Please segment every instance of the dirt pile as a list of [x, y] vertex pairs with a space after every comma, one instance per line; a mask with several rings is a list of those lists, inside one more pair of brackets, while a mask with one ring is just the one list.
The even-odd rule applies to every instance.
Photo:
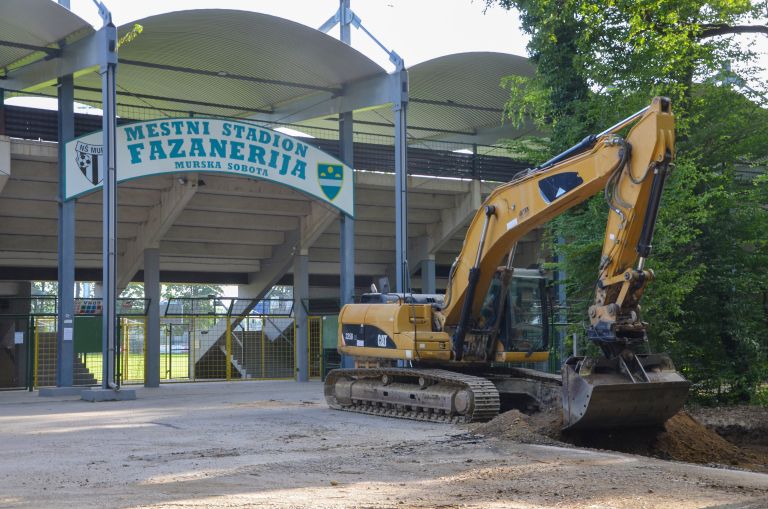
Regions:
[[697, 463], [710, 463], [728, 465], [740, 465], [747, 460], [745, 452], [735, 445], [722, 438], [715, 432], [707, 428], [683, 411], [674, 416], [665, 423], [665, 429], [656, 436], [652, 450], [657, 456], [682, 461]]
[[512, 410], [501, 414], [489, 422], [473, 425], [470, 430], [476, 434], [488, 437], [492, 437], [524, 443], [552, 445], [563, 445], [557, 438], [558, 433], [553, 437], [535, 421], [533, 417], [525, 414], [517, 410]]
[[717, 407], [697, 407], [690, 410], [693, 417], [698, 421], [733, 443], [751, 450], [768, 454], [768, 407], [752, 406], [743, 406]]
[[746, 450], [726, 440], [683, 411], [668, 420], [662, 428], [639, 428], [619, 430], [603, 430], [561, 433], [562, 417], [559, 409], [551, 408], [531, 415], [527, 415], [515, 410], [504, 413], [487, 423], [473, 426], [472, 432], [480, 435], [525, 443], [562, 445], [569, 444], [581, 447], [610, 450], [685, 462], [714, 465], [734, 466], [764, 472], [768, 471], [768, 454], [759, 454], [752, 450]]

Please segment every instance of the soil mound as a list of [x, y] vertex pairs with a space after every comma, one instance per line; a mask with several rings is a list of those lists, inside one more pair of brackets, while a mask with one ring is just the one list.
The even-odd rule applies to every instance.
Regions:
[[768, 454], [768, 407], [739, 405], [726, 407], [697, 407], [689, 410], [694, 418], [729, 441], [740, 446]]
[[501, 414], [490, 422], [474, 426], [472, 432], [480, 435], [532, 444], [559, 445], [570, 444], [581, 447], [610, 450], [685, 462], [713, 465], [733, 466], [764, 472], [768, 471], [768, 456], [743, 449], [725, 439], [699, 422], [683, 410], [667, 421], [662, 427], [570, 432], [561, 432], [562, 416], [559, 408], [552, 408], [528, 416], [516, 410]]
[[552, 437], [535, 422], [532, 416], [527, 415], [517, 410], [512, 410], [501, 414], [492, 420], [486, 423], [478, 424], [472, 426], [471, 431], [476, 434], [489, 437], [492, 437], [524, 443], [552, 445], [564, 445], [557, 439], [557, 435]]
[[745, 452], [740, 450], [739, 447], [729, 442], [697, 421], [687, 413], [683, 411], [674, 416], [665, 423], [665, 429], [656, 436], [653, 450], [659, 456], [677, 460], [698, 463], [711, 463], [729, 465], [739, 465], [745, 461]]

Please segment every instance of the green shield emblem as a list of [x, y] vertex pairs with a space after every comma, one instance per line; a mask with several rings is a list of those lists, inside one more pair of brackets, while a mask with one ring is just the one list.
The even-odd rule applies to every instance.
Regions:
[[344, 169], [342, 164], [318, 163], [317, 168], [318, 179], [321, 189], [327, 198], [332, 201], [339, 193], [342, 187], [344, 178]]

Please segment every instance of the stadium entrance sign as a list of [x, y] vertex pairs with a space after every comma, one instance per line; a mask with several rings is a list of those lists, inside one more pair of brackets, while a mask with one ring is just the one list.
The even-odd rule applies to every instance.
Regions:
[[[334, 206], [349, 216], [353, 216], [353, 170], [335, 158], [297, 138], [260, 126], [227, 120], [203, 118], [155, 120], [122, 125], [117, 128], [117, 181], [122, 182], [147, 176], [171, 173], [198, 172], [233, 175], [264, 180], [291, 187]], [[66, 200], [101, 189], [105, 163], [103, 158], [102, 133], [96, 132], [76, 139], [66, 144]]]

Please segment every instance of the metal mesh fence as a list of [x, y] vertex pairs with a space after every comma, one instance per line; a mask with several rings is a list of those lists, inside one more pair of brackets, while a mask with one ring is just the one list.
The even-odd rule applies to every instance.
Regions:
[[145, 379], [146, 351], [146, 319], [143, 317], [139, 318], [121, 318], [120, 329], [121, 346], [119, 350], [119, 360], [118, 364], [121, 383], [143, 383]]
[[56, 385], [57, 369], [57, 325], [55, 317], [35, 317], [34, 322], [34, 386], [51, 386]]
[[[407, 142], [408, 174], [454, 178], [477, 179], [503, 182], [511, 179], [519, 172], [531, 166], [529, 162], [521, 160], [501, 145], [478, 145], [428, 140], [411, 137]], [[12, 137], [57, 141], [57, 119], [55, 111], [5, 106], [6, 133]], [[354, 160], [356, 169], [365, 171], [394, 172], [394, 137], [362, 132], [354, 132]], [[286, 127], [309, 135], [302, 140], [336, 157], [339, 157], [338, 129], [303, 125], [251, 121], [237, 117], [219, 117], [241, 122], [250, 122], [272, 129]], [[136, 106], [122, 106], [118, 125], [133, 121], [195, 116], [200, 115], [194, 111], [164, 111]], [[75, 120], [75, 130], [76, 136], [99, 130], [101, 126], [101, 116], [77, 114]]]
[[226, 365], [228, 356], [226, 339], [229, 317], [203, 316], [201, 317], [193, 317], [188, 322], [191, 326], [189, 330], [189, 379], [194, 380], [226, 379]]
[[287, 317], [264, 315], [251, 315], [232, 328], [232, 352], [234, 360], [233, 365], [237, 370], [240, 379], [286, 379], [295, 377], [295, 323], [293, 318]]
[[[296, 326], [292, 315], [293, 301], [289, 299], [262, 299], [212, 298], [172, 299], [167, 303], [160, 325], [160, 379], [164, 382], [180, 381], [294, 379], [296, 371]], [[27, 342], [29, 365], [26, 382], [30, 388], [57, 385], [57, 326], [55, 297], [34, 297], [25, 299], [22, 305], [24, 312], [12, 315], [14, 320], [28, 325], [30, 338]], [[148, 336], [146, 315], [147, 301], [143, 299], [119, 299], [118, 308], [127, 315], [118, 316], [118, 347], [115, 354], [116, 379], [122, 384], [140, 384], [146, 381], [147, 340]], [[73, 341], [74, 350], [73, 383], [80, 386], [99, 385], [102, 380], [102, 319], [99, 299], [76, 299]], [[311, 317], [307, 335], [311, 377], [322, 377], [323, 330], [322, 317]], [[10, 314], [0, 315], [7, 322]]]
[[309, 367], [308, 374], [310, 378], [321, 378], [323, 373], [322, 356], [323, 358], [322, 329], [322, 317], [308, 317], [308, 350]]

